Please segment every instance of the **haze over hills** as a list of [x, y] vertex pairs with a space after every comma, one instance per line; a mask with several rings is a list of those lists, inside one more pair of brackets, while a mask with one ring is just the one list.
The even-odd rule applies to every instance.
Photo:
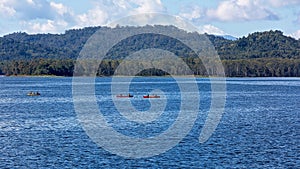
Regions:
[[229, 35], [214, 35], [216, 36], [220, 36], [224, 38], [225, 39], [229, 40], [233, 40], [233, 41], [238, 39], [239, 38]]
[[[74, 63], [86, 41], [98, 30], [107, 31], [111, 29], [122, 29], [128, 31], [134, 31], [140, 27], [122, 27], [118, 28], [98, 27], [88, 27], [86, 28], [66, 31], [64, 34], [42, 34], [30, 35], [26, 33], [14, 33], [0, 37], [0, 74], [15, 75], [23, 74], [36, 75], [44, 74], [63, 75], [71, 76]], [[215, 47], [220, 57], [223, 61], [227, 76], [300, 76], [300, 41], [283, 35], [282, 31], [274, 30], [263, 32], [257, 32], [250, 34], [246, 37], [235, 39], [229, 36], [223, 37], [212, 35], [207, 35]], [[192, 56], [188, 54], [187, 49], [182, 48], [178, 42], [171, 40], [164, 36], [149, 34], [132, 37], [116, 45], [108, 54], [109, 62], [120, 62], [131, 50], [136, 51], [147, 48], [160, 48], [171, 51], [190, 62], [189, 66], [193, 68], [198, 75], [206, 75], [205, 70], [196, 70], [202, 66], [197, 65], [190, 59]], [[193, 33], [189, 33], [178, 29], [173, 26], [155, 26], [156, 28], [162, 27], [167, 30], [180, 32], [184, 37], [192, 39]], [[97, 74], [107, 76], [112, 75], [114, 67], [110, 67], [108, 71], [103, 71]]]

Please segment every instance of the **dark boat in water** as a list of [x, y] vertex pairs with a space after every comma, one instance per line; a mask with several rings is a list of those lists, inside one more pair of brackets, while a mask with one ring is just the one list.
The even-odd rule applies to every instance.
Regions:
[[147, 95], [143, 96], [143, 98], [160, 98], [160, 96], [156, 95]]
[[27, 93], [27, 96], [38, 96], [42, 95], [38, 92], [31, 92]]
[[127, 95], [123, 95], [122, 94], [115, 96], [118, 98], [132, 98], [134, 96], [130, 94]]

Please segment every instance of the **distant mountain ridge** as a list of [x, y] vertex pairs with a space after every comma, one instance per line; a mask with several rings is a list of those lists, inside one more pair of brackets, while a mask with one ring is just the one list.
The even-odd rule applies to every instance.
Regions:
[[77, 57], [81, 49], [90, 36], [94, 34], [100, 27], [88, 27], [88, 28], [73, 30], [69, 30], [62, 34], [40, 34], [30, 35], [26, 33], [13, 33], [0, 38], [0, 61], [3, 60], [35, 59], [40, 58], [51, 58], [62, 59], [71, 58], [73, 59]]
[[[78, 55], [83, 46], [90, 36], [94, 34], [97, 30], [101, 29], [105, 31], [113, 28], [101, 27], [86, 27], [88, 28], [69, 30], [62, 34], [41, 34], [29, 35], [25, 33], [15, 33], [4, 36], [0, 38], [0, 61], [8, 60], [33, 59], [40, 58], [73, 59], [77, 58]], [[274, 57], [279, 58], [300, 58], [300, 41], [283, 35], [282, 31], [271, 31], [273, 30], [265, 32], [258, 32], [250, 34], [246, 37], [236, 39], [228, 35], [223, 37], [212, 35], [208, 35], [209, 38], [215, 46], [219, 54], [222, 59], [233, 59]], [[137, 28], [127, 27], [123, 27], [120, 29], [126, 29], [130, 31]], [[174, 26], [164, 26], [173, 31], [174, 31]], [[159, 39], [158, 43], [165, 44], [164, 39]], [[182, 31], [184, 36], [188, 36], [188, 32]]]
[[231, 40], [233, 41], [238, 39], [239, 38], [229, 35], [214, 35], [216, 36], [220, 36], [224, 38], [224, 39]]
[[[30, 35], [26, 33], [14, 33], [0, 37], [0, 75], [46, 75], [69, 76], [73, 75], [74, 64], [81, 50], [87, 41], [96, 31], [100, 30], [104, 33], [118, 32], [119, 30], [126, 31], [135, 31], [143, 28], [139, 27], [119, 27], [115, 28], [101, 27], [86, 27], [88, 28], [68, 30], [62, 34], [40, 34]], [[245, 37], [236, 38], [229, 36], [218, 36], [205, 34], [214, 46], [224, 66], [226, 76], [235, 77], [300, 77], [300, 41], [284, 35], [280, 30], [271, 30], [269, 31], [252, 33]], [[182, 45], [178, 40], [159, 34], [140, 34], [123, 40], [110, 49], [105, 60], [99, 65], [98, 76], [111, 76], [123, 59], [131, 53], [142, 49], [157, 48], [172, 52], [183, 59], [190, 67], [196, 75], [203, 76], [208, 76], [207, 71], [199, 59], [187, 47]], [[154, 26], [148, 26], [149, 28], [162, 29], [178, 34], [182, 37], [193, 42], [196, 32], [190, 33], [179, 29], [173, 26], [165, 26], [158, 25]], [[162, 76], [168, 74], [160, 70], [151, 69], [143, 71], [138, 75]], [[212, 63], [210, 70], [215, 70]], [[162, 67], [165, 63], [161, 62]], [[132, 68], [137, 65], [131, 65]]]

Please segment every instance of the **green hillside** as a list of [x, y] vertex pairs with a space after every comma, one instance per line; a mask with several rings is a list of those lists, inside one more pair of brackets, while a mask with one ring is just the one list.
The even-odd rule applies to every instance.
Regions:
[[[0, 74], [13, 75], [48, 75], [71, 76], [74, 67], [74, 63], [85, 43], [97, 30], [108, 31], [113, 28], [101, 27], [90, 27], [82, 29], [69, 30], [62, 34], [41, 34], [31, 35], [24, 33], [15, 33], [0, 37]], [[207, 35], [215, 47], [224, 65], [226, 76], [257, 77], [272, 76], [296, 77], [300, 77], [300, 41], [286, 36], [280, 31], [274, 31], [270, 31], [253, 33], [233, 41], [217, 36], [211, 35]], [[178, 41], [162, 35], [152, 34], [142, 34], [123, 40], [111, 49], [107, 55], [107, 59], [101, 63], [98, 74], [100, 76], [108, 76], [113, 75], [115, 69], [129, 53], [143, 49], [152, 48], [158, 48], [172, 52], [184, 59], [195, 73], [197, 75], [206, 76], [207, 74], [201, 63], [189, 50]], [[156, 28], [162, 27], [167, 30], [180, 32], [181, 36], [192, 41], [196, 33], [189, 33], [178, 29], [172, 26], [155, 26]], [[141, 72], [141, 75], [166, 75], [163, 71], [153, 69]], [[113, 29], [125, 29], [125, 31], [135, 31], [138, 27], [121, 27]]]

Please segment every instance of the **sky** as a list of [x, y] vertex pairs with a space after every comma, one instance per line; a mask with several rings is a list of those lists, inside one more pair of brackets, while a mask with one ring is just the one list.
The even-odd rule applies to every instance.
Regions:
[[30, 34], [43, 33], [64, 33], [67, 29], [81, 28], [91, 26], [103, 26], [123, 17], [133, 15], [144, 13], [161, 13], [183, 18], [197, 27], [200, 33], [204, 33], [220, 35], [231, 35], [237, 37], [247, 36], [249, 33], [273, 30], [279, 30], [283, 31], [285, 35], [300, 39], [300, 0], [0, 0], [0, 36], [15, 32], [26, 32]]

